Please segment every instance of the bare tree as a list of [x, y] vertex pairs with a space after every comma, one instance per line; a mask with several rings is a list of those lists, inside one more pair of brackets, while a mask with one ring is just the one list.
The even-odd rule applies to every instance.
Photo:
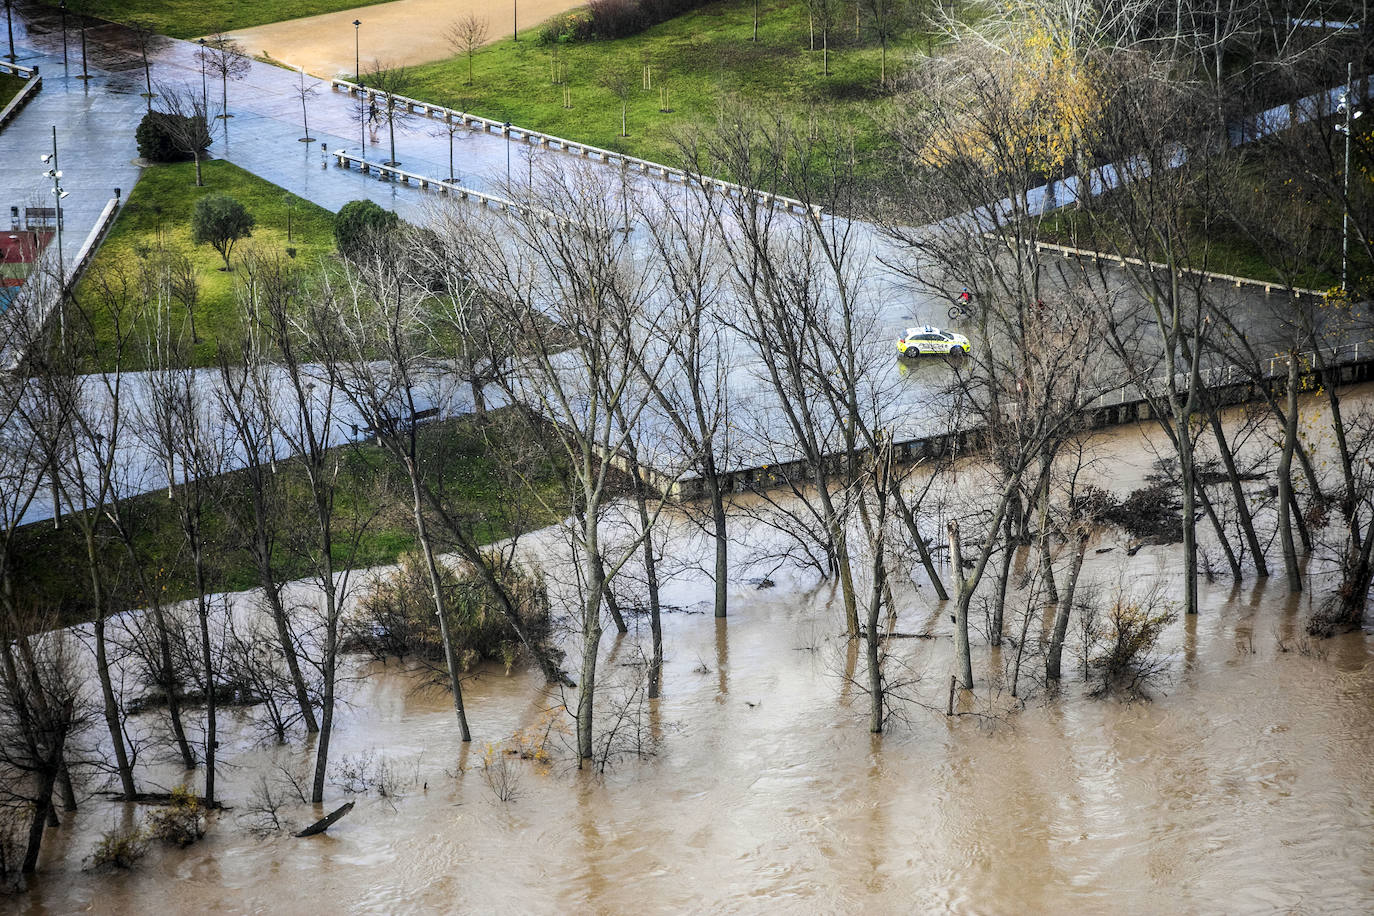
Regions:
[[629, 67], [615, 64], [611, 64], [598, 76], [598, 84], [607, 91], [619, 102], [621, 109], [621, 127], [619, 137], [628, 137], [627, 116], [628, 101], [633, 90], [635, 82]]
[[300, 138], [300, 142], [313, 142], [314, 138], [310, 134], [308, 122], [308, 101], [317, 94], [318, 80], [307, 83], [303, 68], [299, 70], [299, 81], [297, 86], [293, 87], [293, 93], [300, 102], [302, 110], [304, 136]]
[[475, 12], [468, 12], [450, 24], [445, 33], [445, 37], [451, 47], [457, 52], [466, 56], [468, 64], [468, 86], [473, 84], [473, 57], [476, 51], [487, 42], [490, 29], [488, 19]]
[[[279, 528], [286, 504], [283, 480], [277, 475], [278, 463], [286, 458], [278, 452], [274, 401], [279, 375], [268, 363], [270, 343], [250, 318], [236, 344], [222, 339], [217, 361], [218, 384], [214, 388], [218, 416], [243, 466], [235, 477], [241, 484], [238, 499], [226, 499], [223, 504], [230, 524], [251, 559], [264, 604], [275, 631], [277, 647], [286, 666], [289, 691], [308, 734], [320, 730], [300, 662], [301, 653], [282, 594], [283, 582], [278, 570]], [[267, 273], [261, 282], [281, 283], [286, 281], [279, 273]], [[278, 735], [284, 734], [285, 716], [278, 716]], [[250, 293], [244, 305], [253, 304]]]
[[[642, 347], [636, 317], [651, 298], [643, 272], [635, 267], [632, 248], [618, 228], [618, 215], [607, 189], [586, 172], [575, 171], [547, 180], [538, 193], [549, 209], [529, 207], [507, 212], [494, 226], [472, 225], [472, 277], [502, 306], [486, 316], [507, 325], [494, 333], [520, 345], [521, 366], [499, 380], [507, 398], [548, 419], [539, 427], [568, 463], [571, 521], [566, 529], [574, 548], [579, 576], [577, 600], [573, 613], [581, 643], [581, 662], [574, 713], [579, 759], [593, 759], [595, 696], [605, 603], [610, 584], [641, 547], [648, 529], [615, 542], [602, 530], [616, 475], [610, 457], [624, 454], [627, 438], [638, 434], [640, 420], [650, 401], [629, 351]], [[656, 498], [648, 520], [651, 529], [664, 502]], [[506, 239], [519, 240], [513, 251]]]
[[317, 666], [320, 676], [320, 715], [311, 801], [322, 802], [335, 712], [340, 653], [339, 632], [341, 604], [349, 583], [350, 558], [356, 551], [362, 525], [340, 530], [336, 499], [339, 491], [338, 456], [329, 449], [335, 430], [338, 393], [326, 378], [313, 376], [305, 358], [306, 344], [298, 330], [296, 301], [302, 292], [290, 268], [279, 259], [256, 258], [248, 263], [250, 300], [249, 307], [257, 333], [268, 343], [281, 375], [273, 395], [274, 431], [287, 445], [291, 462], [305, 478], [311, 525], [308, 536], [313, 578], [319, 590], [322, 637], [319, 642]]
[[370, 92], [373, 110], [368, 113], [373, 120], [385, 122], [388, 131], [390, 158], [385, 164], [391, 166], [399, 165], [396, 156], [395, 128], [398, 122], [405, 123], [410, 117], [410, 106], [400, 99], [409, 86], [412, 77], [408, 68], [375, 62], [364, 75], [365, 84]]
[[158, 83], [159, 109], [171, 116], [163, 121], [163, 127], [170, 141], [178, 152], [195, 161], [196, 186], [204, 186], [201, 163], [206, 150], [214, 140], [215, 116], [205, 106], [200, 96], [183, 85]]
[[227, 83], [231, 80], [241, 80], [251, 71], [252, 63], [244, 48], [236, 41], [221, 33], [209, 37], [197, 53], [208, 70], [220, 77], [222, 86], [221, 110], [217, 117], [222, 118], [231, 118], [227, 105]]
[[880, 65], [880, 88], [886, 88], [888, 82], [887, 73], [887, 53], [890, 42], [899, 34], [906, 24], [910, 9], [911, 0], [860, 0], [860, 11], [868, 14], [869, 28], [879, 41], [881, 50]]

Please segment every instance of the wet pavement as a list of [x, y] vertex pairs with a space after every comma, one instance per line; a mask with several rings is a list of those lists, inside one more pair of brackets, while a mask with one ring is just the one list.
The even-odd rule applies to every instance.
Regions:
[[[125, 27], [69, 15], [66, 66], [59, 18], [53, 9], [26, 2], [16, 4], [15, 32], [22, 64], [41, 66], [44, 89], [0, 136], [0, 173], [12, 194], [9, 206], [44, 200], [49, 188], [38, 155], [51, 149], [51, 130], [56, 124], [67, 214], [63, 251], [74, 255], [116, 186], [127, 190], [136, 179], [134, 127], [148, 105], [138, 36]], [[244, 79], [228, 84], [228, 112], [210, 152], [333, 212], [352, 199], [368, 198], [416, 223], [441, 201], [431, 192], [335, 166], [328, 150], [364, 151], [375, 162], [390, 154], [385, 128], [375, 144], [359, 129], [359, 100], [299, 73], [254, 61]], [[885, 414], [876, 425], [894, 427], [899, 438], [943, 431], [949, 421], [937, 407], [950, 375], [947, 365], [900, 368], [891, 343], [907, 326], [927, 324], [946, 326], [947, 299], [931, 294], [887, 265], [905, 259], [875, 227], [826, 215], [838, 231], [851, 230], [855, 256], [852, 269], [873, 328], [866, 357], [882, 367], [871, 384]], [[635, 210], [652, 219], [652, 207], [687, 207], [696, 191], [553, 150], [541, 150], [494, 133], [462, 132], [452, 139], [442, 123], [413, 114], [396, 125], [396, 155], [405, 170], [438, 178], [449, 175], [449, 142], [454, 146], [454, 170], [463, 185], [489, 194], [514, 193], [540, 175], [585, 169], [598, 176], [607, 196], [627, 198]], [[195, 43], [153, 36], [148, 51], [153, 89], [167, 83], [202, 91], [202, 72]], [[756, 419], [777, 415], [760, 380], [758, 357], [737, 338], [730, 342], [730, 383], [740, 404]], [[791, 437], [786, 429], [765, 429], [761, 434], [740, 430], [730, 464], [773, 463], [794, 457], [775, 448]], [[1223, 307], [1248, 317], [1257, 337], [1264, 337], [1271, 308], [1282, 303], [1246, 289], [1218, 290]], [[314, 83], [315, 93], [306, 100], [312, 141], [305, 143], [300, 88]], [[81, 80], [81, 25], [86, 27], [88, 80]], [[214, 107], [221, 90], [210, 77], [204, 85]], [[643, 229], [635, 231], [631, 244], [645, 245]], [[997, 341], [975, 341], [976, 346], [998, 346]]]

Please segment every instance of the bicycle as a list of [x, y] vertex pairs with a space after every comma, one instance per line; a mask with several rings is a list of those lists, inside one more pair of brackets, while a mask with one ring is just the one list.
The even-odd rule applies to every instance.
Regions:
[[965, 287], [957, 298], [955, 304], [949, 308], [947, 314], [950, 320], [954, 320], [972, 316], [971, 306], [972, 296], [967, 287]]

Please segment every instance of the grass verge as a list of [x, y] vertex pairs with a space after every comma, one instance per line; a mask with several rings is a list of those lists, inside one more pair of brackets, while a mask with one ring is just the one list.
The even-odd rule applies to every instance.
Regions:
[[29, 81], [16, 75], [7, 73], [0, 73], [0, 111], [4, 108], [19, 92]]
[[[472, 523], [479, 542], [487, 543], [557, 521], [537, 508], [524, 486], [509, 476], [509, 464], [495, 457], [529, 451], [519, 446], [528, 429], [501, 410], [481, 422], [470, 416], [436, 423], [423, 429], [422, 453], [428, 479], [438, 481], [447, 512]], [[416, 549], [407, 477], [394, 460], [373, 444], [350, 444], [333, 449], [340, 468], [335, 527], [335, 560], [341, 570], [394, 563], [402, 553]], [[26, 526], [18, 530], [14, 546], [16, 591], [41, 608], [56, 610], [64, 626], [91, 619], [93, 611], [89, 589], [89, 566], [78, 526], [70, 522], [55, 531], [49, 521]], [[134, 536], [138, 563], [166, 602], [196, 597], [194, 576], [174, 502], [163, 489], [124, 500], [121, 504]], [[240, 591], [259, 585], [236, 518], [248, 518], [247, 474], [238, 470], [214, 479], [211, 488], [218, 496], [205, 518], [212, 591]], [[277, 530], [276, 572], [280, 582], [309, 576], [312, 511], [304, 475], [292, 462], [283, 460], [272, 481], [279, 486], [280, 502], [273, 514]], [[146, 597], [134, 581], [126, 549], [106, 529], [99, 550], [116, 611], [147, 606]], [[556, 504], [557, 466], [536, 456], [525, 470], [531, 482]], [[347, 545], [350, 531], [361, 525], [355, 553]]]
[[[146, 23], [156, 32], [175, 38], [191, 38], [222, 31], [226, 32], [264, 24], [371, 5], [386, 0], [240, 0], [68, 0], [68, 13], [79, 13], [125, 24]], [[47, 5], [57, 7], [55, 0], [43, 0]]]
[[[207, 195], [222, 194], [238, 199], [257, 220], [251, 237], [236, 244], [234, 256], [250, 248], [283, 252], [292, 247], [298, 263], [314, 264], [334, 250], [332, 213], [226, 162], [214, 160], [202, 162], [204, 186], [194, 185], [194, 162], [160, 165], [146, 168], [74, 294], [79, 303], [92, 302], [98, 352], [110, 353], [115, 332], [109, 317], [101, 313], [98, 298], [91, 295], [101, 271], [134, 267], [160, 245], [184, 255], [192, 261], [199, 284], [199, 301], [194, 315], [199, 342], [192, 347], [193, 366], [212, 366], [218, 340], [239, 327], [236, 299], [237, 272], [225, 272], [219, 254], [209, 245], [195, 246], [191, 241], [191, 218], [196, 202]], [[142, 348], [136, 345], [129, 352], [135, 369]]]
[[[735, 100], [804, 118], [834, 115], [853, 127], [859, 154], [880, 152], [884, 142], [879, 120], [887, 96], [880, 85], [881, 48], [865, 28], [856, 40], [853, 15], [830, 36], [830, 75], [824, 74], [819, 31], [813, 51], [805, 5], [763, 1], [757, 41], [753, 41], [753, 4], [751, 0], [716, 2], [625, 39], [564, 44], [540, 44], [533, 29], [523, 41], [500, 41], [475, 53], [471, 85], [465, 56], [411, 69], [407, 95], [645, 158], [672, 163], [678, 159], [675, 138], [680, 131], [709, 128], [717, 124], [722, 108]], [[888, 76], [896, 72], [908, 55], [929, 51], [932, 37], [913, 29], [887, 50]], [[621, 137], [621, 101], [602, 83], [616, 71], [624, 75], [630, 89], [626, 104], [627, 137]], [[651, 67], [652, 88], [646, 86], [644, 67]]]

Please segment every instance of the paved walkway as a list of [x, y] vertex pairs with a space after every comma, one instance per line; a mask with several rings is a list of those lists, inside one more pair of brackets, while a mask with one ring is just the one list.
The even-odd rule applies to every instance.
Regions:
[[[296, 68], [327, 77], [352, 76], [360, 58], [363, 70], [376, 60], [386, 65], [411, 65], [451, 58], [457, 53], [445, 36], [449, 26], [466, 13], [473, 12], [487, 20], [489, 42], [510, 37], [517, 21], [522, 41], [527, 33], [532, 40], [538, 25], [557, 14], [585, 4], [585, 0], [518, 0], [492, 3], [488, 0], [399, 0], [392, 2], [243, 29], [232, 33], [252, 55], [265, 55]], [[354, 20], [361, 21], [355, 46]]]
[[[0, 138], [0, 168], [17, 204], [47, 192], [38, 155], [50, 149], [50, 130], [55, 123], [69, 191], [66, 248], [74, 252], [116, 185], [127, 189], [135, 174], [133, 128], [145, 107], [141, 60], [127, 28], [102, 23], [87, 32], [91, 81], [80, 81], [79, 20], [69, 15], [68, 66], [63, 69], [61, 36], [54, 11], [26, 0], [16, 6], [16, 41], [23, 50], [21, 62], [41, 65], [45, 88]], [[353, 199], [368, 198], [417, 223], [438, 197], [415, 188], [331, 166], [323, 149], [366, 149], [370, 159], [384, 158], [386, 147], [363, 142], [356, 120], [356, 100], [321, 83], [316, 97], [308, 101], [313, 142], [303, 143], [298, 73], [255, 62], [244, 80], [230, 84], [228, 125], [211, 152], [332, 211]], [[874, 384], [885, 392], [881, 402], [899, 437], [923, 434], [917, 427], [945, 421], [930, 409], [948, 380], [931, 367], [904, 377], [892, 356], [891, 342], [906, 325], [930, 323], [943, 326], [947, 303], [887, 268], [883, 261], [894, 256], [891, 244], [872, 225], [850, 225], [856, 247], [853, 268], [866, 304], [874, 311], [876, 351], [871, 357], [892, 370], [876, 374]], [[455, 167], [463, 185], [497, 194], [508, 177], [518, 185], [523, 171], [537, 166], [524, 155], [532, 152], [541, 163], [586, 163], [563, 152], [535, 149], [497, 134], [474, 133], [456, 141]], [[448, 175], [448, 137], [440, 123], [417, 117], [397, 129], [397, 154], [405, 170], [436, 177]], [[170, 82], [201, 89], [201, 72], [193, 43], [158, 38], [151, 53], [153, 83]], [[761, 397], [756, 355], [735, 339], [730, 384], [738, 404], [751, 404]], [[1259, 317], [1267, 313], [1261, 296], [1236, 290], [1224, 297]], [[641, 201], [650, 199], [645, 190], [659, 181], [631, 175], [625, 192]], [[753, 417], [774, 414], [765, 398], [754, 406]], [[736, 440], [736, 459], [752, 459], [744, 443]], [[675, 195], [694, 192], [677, 184]], [[844, 220], [825, 216], [844, 229]]]

